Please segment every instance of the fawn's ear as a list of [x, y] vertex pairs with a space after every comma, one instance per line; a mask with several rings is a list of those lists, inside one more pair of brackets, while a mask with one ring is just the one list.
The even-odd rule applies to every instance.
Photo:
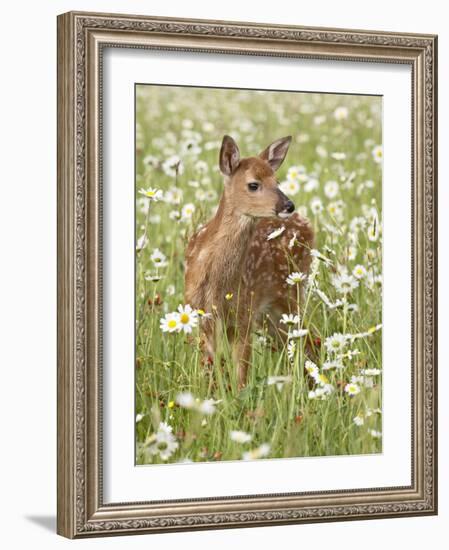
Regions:
[[225, 135], [223, 139], [219, 157], [219, 164], [221, 172], [226, 176], [230, 176], [237, 168], [239, 164], [240, 160], [240, 153], [237, 145], [231, 136]]
[[286, 136], [288, 137], [281, 138], [275, 141], [271, 144], [260, 154], [260, 158], [267, 161], [270, 165], [274, 172], [276, 171], [282, 163], [286, 155], [290, 145], [292, 138], [291, 136]]

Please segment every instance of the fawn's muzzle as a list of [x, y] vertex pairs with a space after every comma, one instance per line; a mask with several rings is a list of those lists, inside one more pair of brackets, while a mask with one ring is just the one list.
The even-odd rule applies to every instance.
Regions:
[[282, 192], [278, 190], [279, 198], [276, 209], [277, 216], [282, 218], [286, 218], [290, 216], [294, 212], [295, 208], [294, 203], [285, 196]]

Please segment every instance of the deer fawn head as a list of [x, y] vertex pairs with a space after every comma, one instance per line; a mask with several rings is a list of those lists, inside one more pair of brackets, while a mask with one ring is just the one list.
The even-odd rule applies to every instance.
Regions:
[[224, 194], [226, 201], [237, 214], [254, 218], [272, 217], [277, 216], [281, 218], [285, 218], [291, 215], [295, 208], [293, 202], [289, 200], [287, 196], [280, 191], [276, 177], [275, 172], [282, 163], [287, 153], [291, 140], [291, 135], [277, 140], [270, 145], [257, 157], [240, 158], [240, 154], [237, 144], [230, 136], [224, 135], [220, 153], [219, 166], [225, 180], [225, 189]]

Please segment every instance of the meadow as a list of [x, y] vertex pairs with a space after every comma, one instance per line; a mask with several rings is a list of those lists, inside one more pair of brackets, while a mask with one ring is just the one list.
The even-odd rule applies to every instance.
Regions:
[[[141, 85], [136, 87], [136, 363], [136, 464], [147, 464], [382, 453], [382, 157], [381, 98], [331, 94], [251, 91]], [[287, 158], [278, 171], [280, 187], [311, 222], [317, 235], [311, 271], [305, 282], [305, 304], [299, 316], [284, 316], [282, 329], [289, 333], [286, 345], [277, 345], [263, 329], [253, 335], [251, 365], [247, 387], [237, 390], [236, 372], [226, 340], [214, 364], [206, 359], [201, 349], [200, 328], [205, 312], [192, 310], [184, 301], [184, 252], [191, 235], [214, 214], [224, 185], [218, 167], [218, 155], [223, 135], [228, 133], [238, 142], [243, 157], [256, 155], [275, 139], [288, 135], [294, 136]], [[306, 337], [313, 340], [314, 355], [307, 353]]]

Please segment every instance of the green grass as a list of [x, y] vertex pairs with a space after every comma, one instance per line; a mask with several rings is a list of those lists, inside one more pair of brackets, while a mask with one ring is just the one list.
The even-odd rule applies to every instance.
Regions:
[[[360, 377], [363, 369], [382, 369], [381, 330], [369, 330], [381, 323], [382, 234], [380, 225], [382, 200], [381, 163], [375, 161], [373, 151], [381, 142], [381, 99], [372, 97], [147, 86], [137, 86], [136, 157], [136, 238], [146, 235], [148, 244], [136, 253], [136, 415], [137, 462], [141, 464], [165, 462], [231, 460], [241, 459], [244, 453], [268, 444], [263, 455], [272, 458], [377, 453], [382, 451], [382, 372], [356, 381], [359, 393], [351, 397], [345, 389], [353, 376]], [[184, 302], [184, 250], [195, 228], [212, 217], [222, 191], [222, 179], [217, 166], [219, 148], [223, 134], [234, 136], [243, 156], [255, 155], [280, 136], [294, 136], [287, 158], [277, 173], [281, 182], [285, 180], [290, 166], [302, 166], [298, 192], [292, 198], [299, 210], [311, 220], [316, 232], [316, 248], [329, 262], [319, 260], [315, 283], [308, 286], [301, 320], [316, 344], [313, 360], [333, 391], [323, 399], [314, 398], [312, 392], [323, 386], [303, 371], [307, 356], [304, 338], [297, 340], [297, 350], [288, 358], [287, 349], [271, 341], [263, 331], [254, 335], [251, 366], [247, 388], [239, 392], [231, 352], [224, 339], [213, 365], [205, 364], [197, 326], [190, 334], [161, 332], [160, 319]], [[344, 353], [359, 352], [341, 359], [343, 368], [324, 370], [322, 365], [339, 354], [329, 354], [325, 341], [335, 333], [359, 336], [347, 339]], [[357, 264], [367, 269], [356, 288], [344, 295], [336, 288], [335, 277], [346, 269], [350, 275]], [[153, 202], [138, 193], [139, 189], [161, 188], [167, 200]], [[173, 155], [181, 156], [183, 169], [168, 174], [164, 162]], [[177, 405], [177, 396], [188, 391], [198, 400], [190, 409]], [[162, 421], [172, 428], [167, 456], [160, 453], [168, 444], [159, 428]], [[229, 435], [233, 429], [251, 434], [250, 442], [237, 443]], [[198, 405], [208, 399], [216, 401], [213, 414], [202, 414]], [[158, 268], [150, 258], [156, 248], [166, 257], [165, 266]], [[266, 381], [273, 376], [290, 377], [280, 389]], [[190, 218], [174, 215], [191, 203], [196, 209]], [[335, 198], [326, 193], [326, 182], [337, 181], [338, 189]], [[174, 187], [183, 193], [178, 205], [167, 192]], [[317, 197], [322, 201], [323, 211], [315, 214], [310, 205]], [[317, 286], [333, 304], [342, 300], [340, 307], [330, 307], [316, 291]], [[318, 180], [318, 187], [309, 191], [310, 180]], [[353, 422], [356, 415], [364, 419], [362, 426]]]

